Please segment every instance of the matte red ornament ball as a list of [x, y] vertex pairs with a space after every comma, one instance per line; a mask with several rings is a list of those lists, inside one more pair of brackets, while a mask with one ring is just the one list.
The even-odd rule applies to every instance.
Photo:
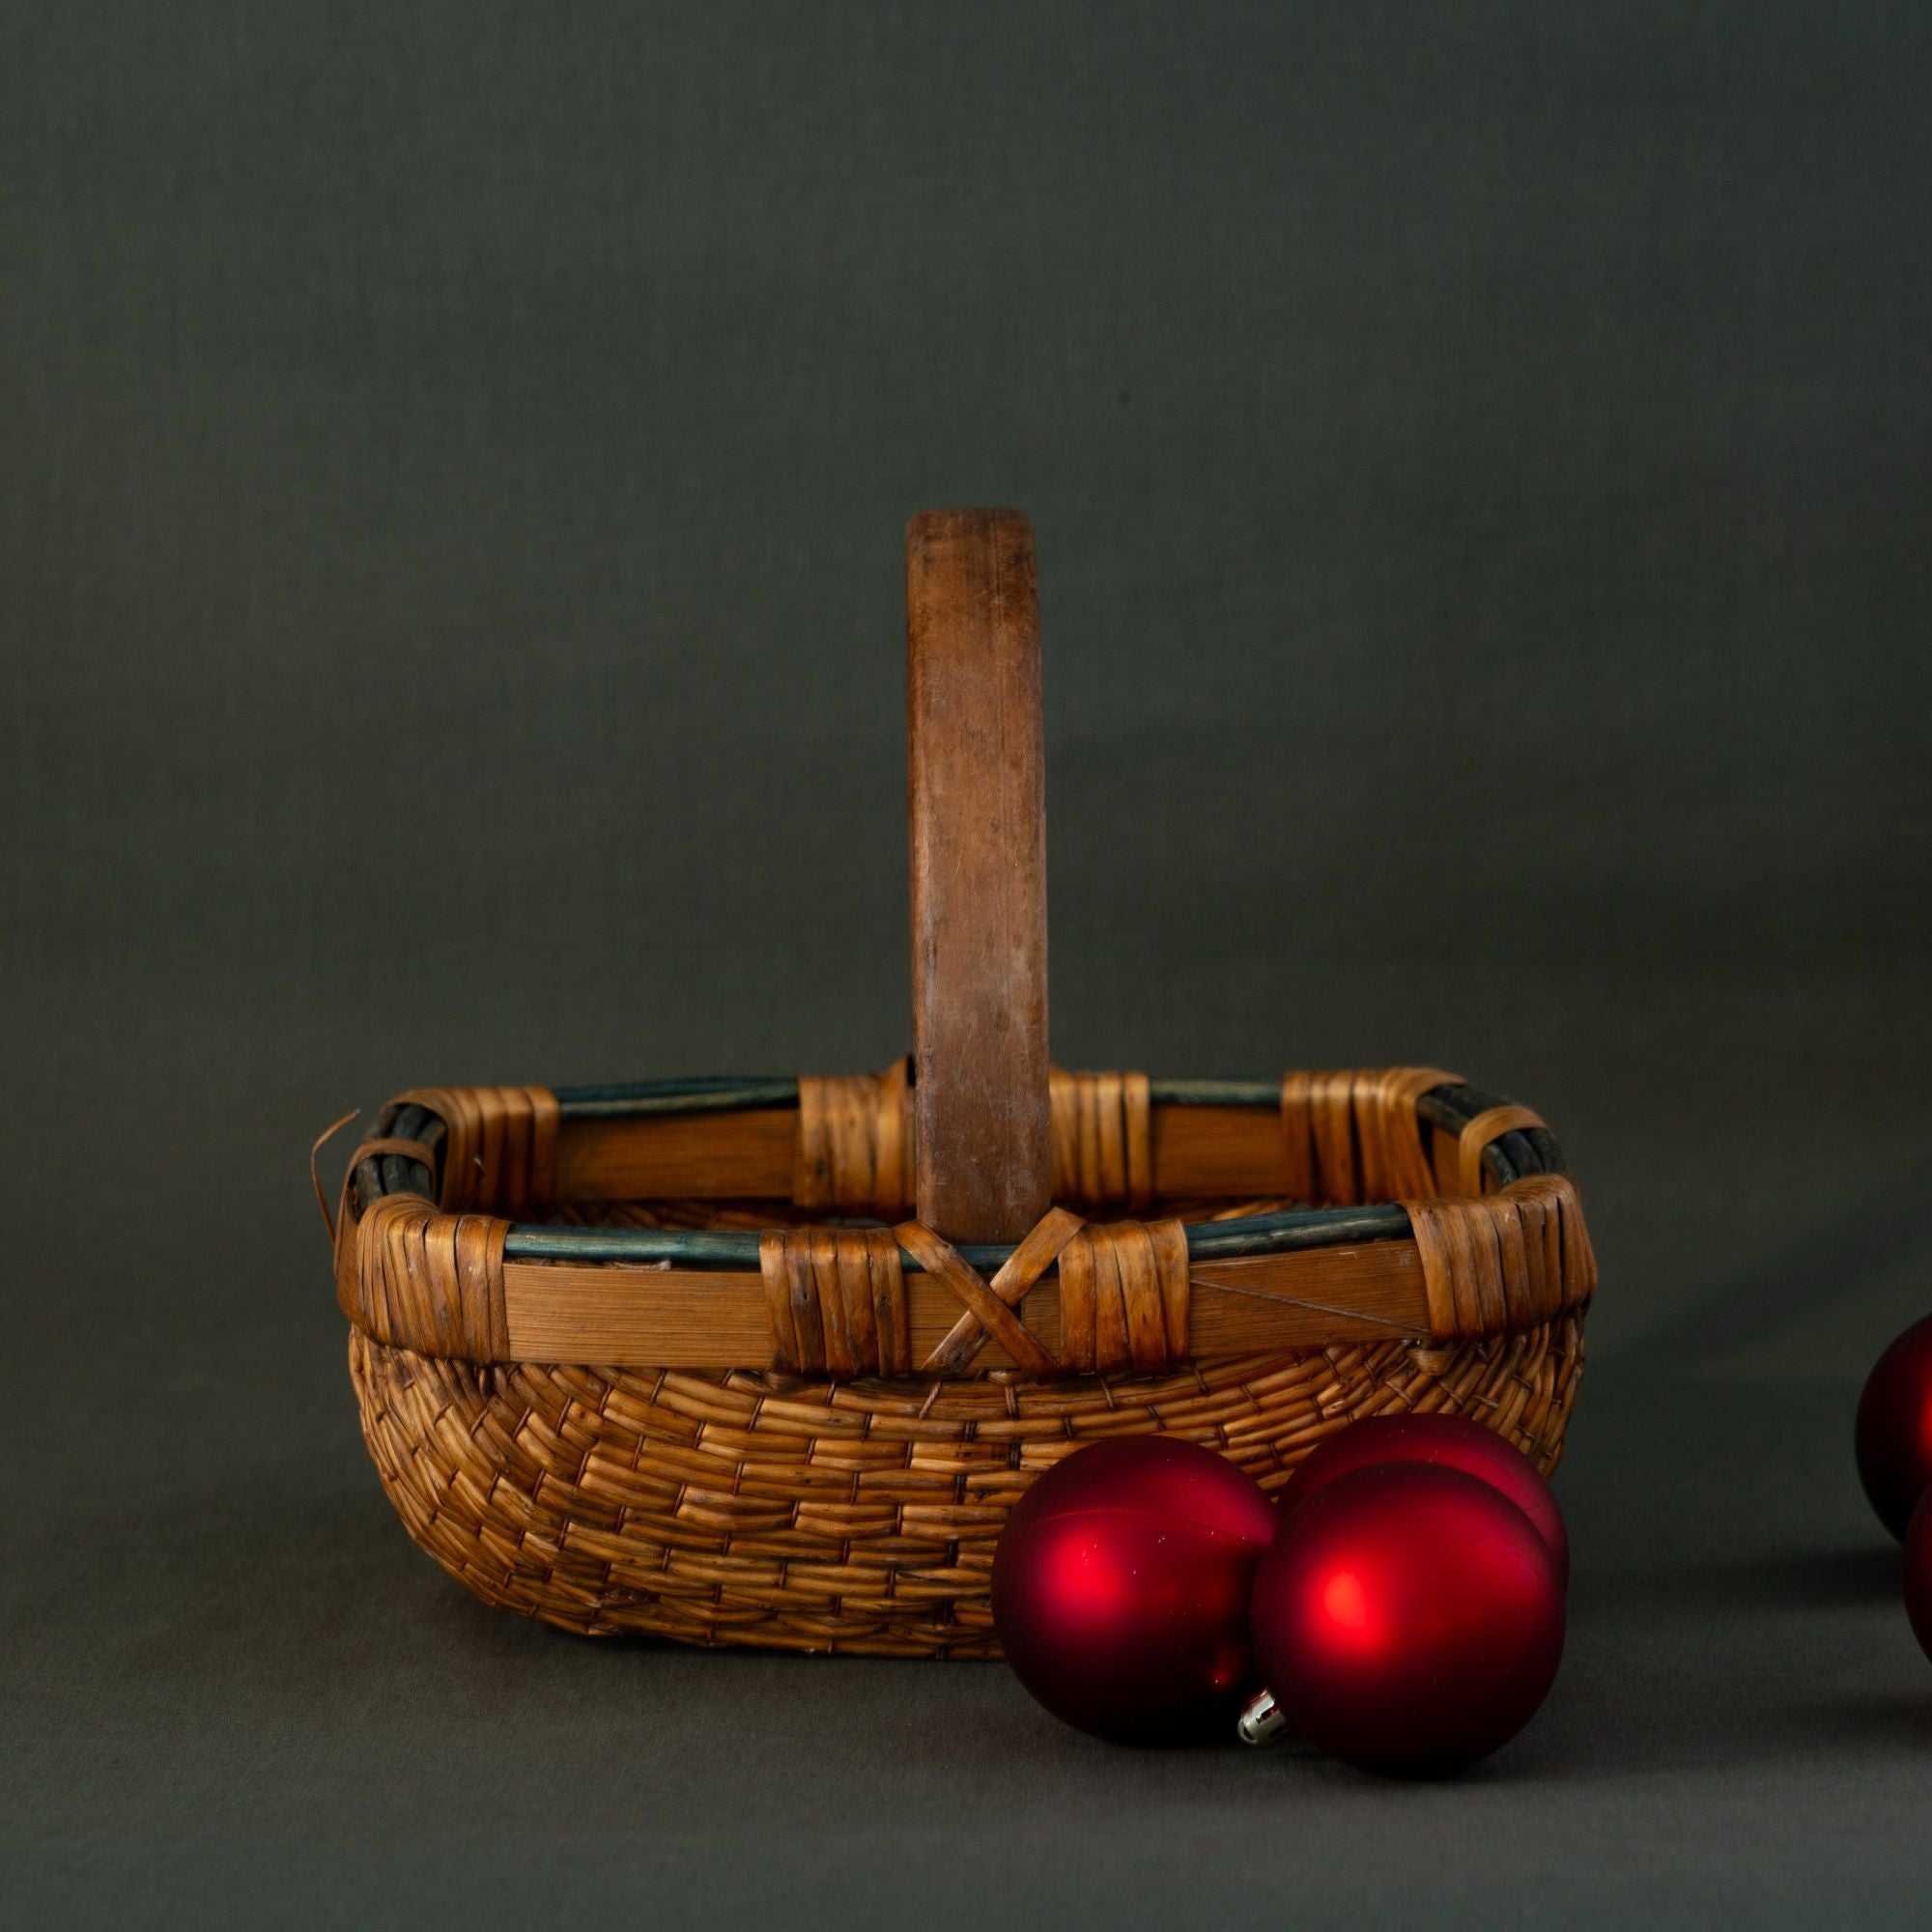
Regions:
[[1235, 1464], [1200, 1445], [1149, 1436], [1111, 1439], [1078, 1451], [1040, 1477], [1015, 1506], [996, 1549], [991, 1587], [995, 1626], [1008, 1661], [1027, 1690], [1053, 1714], [1087, 1732], [1122, 1743], [1165, 1743], [1226, 1732], [1253, 1677], [1247, 1612], [1256, 1568], [1280, 1520], [1261, 1487]]
[[1521, 1511], [1486, 1483], [1456, 1469], [1424, 1463], [1384, 1464], [1341, 1476], [1291, 1513], [1257, 1574], [1251, 1621], [1257, 1662], [1288, 1723], [1327, 1753], [1363, 1769], [1397, 1776], [1441, 1776], [1487, 1756], [1513, 1738], [1540, 1707], [1556, 1674], [1565, 1634], [1564, 1589], [1549, 1548]]
[[1918, 1499], [1932, 1484], [1932, 1316], [1906, 1328], [1880, 1356], [1864, 1385], [1857, 1413], [1855, 1442], [1858, 1469], [1870, 1505], [1892, 1535], [1903, 1539]]
[[1915, 1509], [1905, 1536], [1903, 1568], [1904, 1599], [1912, 1628], [1923, 1652], [1932, 1660], [1932, 1489], [1928, 1489]]
[[1490, 1484], [1521, 1509], [1548, 1546], [1566, 1585], [1571, 1568], [1566, 1527], [1552, 1490], [1527, 1458], [1495, 1433], [1470, 1418], [1437, 1413], [1366, 1417], [1323, 1439], [1300, 1465], [1283, 1498], [1283, 1509], [1292, 1510], [1343, 1475], [1385, 1463], [1419, 1462], [1454, 1468]]

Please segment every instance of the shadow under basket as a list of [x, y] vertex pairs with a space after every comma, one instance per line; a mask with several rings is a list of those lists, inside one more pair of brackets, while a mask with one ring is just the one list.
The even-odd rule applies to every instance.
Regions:
[[427, 1089], [393, 1101], [350, 1165], [335, 1229], [336, 1273], [365, 1439], [390, 1499], [419, 1545], [482, 1599], [582, 1634], [653, 1634], [691, 1642], [929, 1657], [997, 1656], [987, 1593], [994, 1548], [1009, 1508], [1045, 1467], [1100, 1436], [1159, 1433], [1211, 1446], [1275, 1491], [1321, 1437], [1367, 1414], [1442, 1409], [1482, 1420], [1548, 1471], [1557, 1463], [1582, 1366], [1582, 1322], [1596, 1272], [1575, 1187], [1541, 1120], [1434, 1068], [1291, 1075], [1281, 1083], [1153, 1082], [1137, 1075], [1052, 1075], [1053, 1211], [1018, 1245], [952, 1247], [910, 1219], [913, 1129], [904, 1062], [886, 1076], [583, 1089]]

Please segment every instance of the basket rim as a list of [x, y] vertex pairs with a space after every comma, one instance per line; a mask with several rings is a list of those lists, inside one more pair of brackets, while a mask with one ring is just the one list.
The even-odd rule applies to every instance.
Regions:
[[[737, 1270], [756, 1269], [762, 1230], [602, 1229], [513, 1220], [505, 1235], [505, 1260]], [[714, 1114], [797, 1107], [800, 1092], [797, 1077], [687, 1076], [552, 1089], [560, 1122]], [[1392, 1204], [1297, 1208], [1187, 1223], [1189, 1261], [1286, 1253], [1406, 1236], [1411, 1228], [1404, 1207]], [[1275, 1111], [1281, 1103], [1281, 1082], [1247, 1079], [1154, 1079], [1148, 1084], [1152, 1105]], [[1526, 1127], [1503, 1133], [1483, 1148], [1482, 1164], [1496, 1188], [1529, 1176], [1568, 1172], [1562, 1150], [1547, 1127]], [[1485, 1111], [1512, 1104], [1502, 1097], [1460, 1081], [1447, 1081], [1420, 1094], [1415, 1107], [1421, 1122], [1455, 1136]], [[435, 1178], [407, 1156], [384, 1154], [360, 1163], [355, 1175], [365, 1204], [396, 1192], [435, 1196]], [[407, 1137], [440, 1129], [440, 1120], [428, 1108], [391, 1102], [379, 1119], [377, 1132]], [[973, 1244], [957, 1250], [971, 1266], [991, 1272], [1012, 1255], [1013, 1244]], [[902, 1251], [901, 1264], [910, 1272], [922, 1272], [917, 1257]]]

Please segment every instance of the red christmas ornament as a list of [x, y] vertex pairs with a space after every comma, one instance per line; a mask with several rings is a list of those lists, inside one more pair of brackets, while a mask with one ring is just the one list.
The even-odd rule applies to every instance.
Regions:
[[1557, 1671], [1565, 1632], [1564, 1591], [1551, 1551], [1522, 1512], [1488, 1484], [1458, 1470], [1422, 1463], [1378, 1465], [1338, 1478], [1291, 1513], [1257, 1573], [1251, 1622], [1256, 1658], [1287, 1722], [1328, 1753], [1366, 1770], [1400, 1776], [1436, 1776], [1471, 1764], [1506, 1744], [1539, 1708]]
[[1904, 1547], [1904, 1600], [1913, 1631], [1927, 1657], [1932, 1659], [1932, 1487], [1916, 1506], [1908, 1526]]
[[1226, 1730], [1252, 1677], [1247, 1610], [1256, 1568], [1280, 1520], [1264, 1491], [1236, 1465], [1203, 1447], [1154, 1436], [1114, 1438], [1083, 1449], [1043, 1474], [1015, 1507], [996, 1550], [990, 1589], [995, 1625], [1007, 1658], [1028, 1691], [1067, 1723], [1117, 1743], [1162, 1743]]
[[1932, 1316], [1905, 1329], [1881, 1355], [1864, 1385], [1856, 1417], [1855, 1445], [1859, 1472], [1868, 1500], [1887, 1528], [1902, 1540], [1918, 1501], [1932, 1483]]
[[1482, 1424], [1462, 1416], [1424, 1413], [1365, 1418], [1325, 1438], [1302, 1463], [1285, 1495], [1283, 1507], [1290, 1512], [1342, 1475], [1382, 1463], [1417, 1462], [1454, 1468], [1490, 1484], [1522, 1510], [1548, 1547], [1566, 1585], [1571, 1564], [1566, 1528], [1552, 1490], [1524, 1455]]

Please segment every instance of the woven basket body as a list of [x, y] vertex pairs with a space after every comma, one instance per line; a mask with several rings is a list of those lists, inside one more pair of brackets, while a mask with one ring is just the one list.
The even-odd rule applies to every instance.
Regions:
[[696, 1643], [934, 1658], [997, 1657], [987, 1595], [993, 1550], [1009, 1507], [1041, 1470], [1082, 1444], [1115, 1435], [1162, 1433], [1218, 1449], [1273, 1490], [1321, 1436], [1362, 1415], [1433, 1409], [1478, 1416], [1548, 1471], [1555, 1464], [1581, 1367], [1581, 1320], [1571, 1316], [1512, 1336], [1428, 1352], [1391, 1342], [1213, 1362], [1166, 1376], [1040, 1386], [1002, 1377], [928, 1387], [877, 1379], [829, 1386], [763, 1373], [479, 1367], [417, 1356], [352, 1333], [351, 1355], [366, 1440], [390, 1498], [415, 1541], [482, 1600], [582, 1634], [649, 1634]]
[[[1273, 1492], [1322, 1436], [1366, 1414], [1440, 1409], [1480, 1419], [1549, 1471], [1557, 1463], [1582, 1366], [1582, 1321], [1595, 1275], [1574, 1190], [1540, 1122], [1429, 1071], [1393, 1070], [1256, 1086], [1242, 1106], [1142, 1105], [1148, 1083], [1061, 1078], [1103, 1102], [1087, 1110], [1086, 1176], [1103, 1198], [1082, 1202], [1079, 1107], [1061, 1107], [1055, 1164], [1067, 1199], [1103, 1215], [1133, 1188], [1133, 1141], [1188, 1182], [1185, 1202], [1143, 1194], [1133, 1228], [1167, 1225], [1172, 1204], [1192, 1242], [1188, 1350], [1153, 1372], [1064, 1373], [1070, 1344], [1052, 1269], [1015, 1306], [1059, 1360], [1044, 1376], [1003, 1364], [997, 1339], [956, 1373], [842, 1374], [798, 1363], [780, 1240], [739, 1231], [804, 1225], [841, 1191], [898, 1193], [890, 1151], [903, 1131], [902, 1081], [803, 1082], [793, 1107], [635, 1115], [533, 1090], [433, 1090], [396, 1101], [352, 1164], [338, 1225], [337, 1269], [365, 1438], [388, 1494], [413, 1539], [483, 1600], [585, 1634], [646, 1633], [695, 1642], [929, 1657], [996, 1656], [987, 1595], [993, 1549], [1009, 1510], [1038, 1473], [1086, 1442], [1122, 1434], [1167, 1433], [1225, 1453]], [[959, 1310], [931, 1276], [905, 1275], [912, 1345], [923, 1349]], [[521, 1345], [576, 1321], [606, 1358], [595, 1367], [519, 1359]], [[707, 1337], [737, 1333], [785, 1367], [702, 1367]], [[602, 1192], [647, 1172], [684, 1179], [711, 1196], [642, 1202]], [[1378, 1208], [1376, 1193], [1401, 1182], [1436, 1182], [1435, 1196]], [[681, 1366], [609, 1359], [667, 1337]], [[833, 1244], [869, 1239], [849, 1198]], [[783, 1179], [784, 1194], [720, 1200], [721, 1189]], [[1287, 1193], [1246, 1192], [1272, 1166]]]

